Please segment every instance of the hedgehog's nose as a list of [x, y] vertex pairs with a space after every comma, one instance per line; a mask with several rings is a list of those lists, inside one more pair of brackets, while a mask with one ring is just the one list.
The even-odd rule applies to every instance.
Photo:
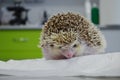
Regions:
[[66, 58], [72, 58], [73, 56], [73, 52], [71, 51], [67, 51], [64, 53]]
[[67, 54], [67, 58], [72, 58], [73, 55], [71, 54]]

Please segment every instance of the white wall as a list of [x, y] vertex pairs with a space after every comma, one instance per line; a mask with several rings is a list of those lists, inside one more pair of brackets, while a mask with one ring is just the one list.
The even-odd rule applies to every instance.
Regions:
[[55, 6], [57, 7], [51, 6], [47, 6], [43, 7], [39, 6], [30, 7], [29, 5], [30, 10], [31, 9], [29, 13], [29, 18], [30, 22], [35, 23], [37, 23], [41, 21], [42, 19], [43, 11], [46, 10], [49, 16], [49, 17], [55, 14], [65, 12], [73, 12], [78, 13], [82, 15], [84, 15], [84, 9], [79, 6]]
[[36, 4], [30, 5], [32, 4], [28, 5], [23, 5], [26, 7], [30, 9], [29, 16], [29, 22], [34, 23], [38, 23], [42, 21], [43, 11], [46, 10], [49, 15], [49, 17], [55, 14], [63, 12], [73, 12], [78, 13], [84, 16], [85, 13], [84, 8], [84, 1], [82, 0], [45, 0], [44, 3], [35, 5]]
[[120, 35], [120, 30], [102, 30], [102, 31], [105, 36], [107, 43], [106, 53], [107, 52], [120, 52], [120, 37], [119, 33]]
[[101, 16], [100, 14], [101, 19], [100, 20], [101, 24], [100, 22], [101, 25], [112, 24], [120, 24], [120, 0], [100, 0], [100, 12]]
[[[42, 21], [43, 11], [46, 10], [48, 12], [49, 16], [49, 17], [57, 13], [66, 12], [73, 12], [78, 13], [84, 16], [85, 16], [85, 10], [84, 3], [85, 5], [85, 0], [44, 0], [43, 3], [38, 3], [34, 4], [36, 3], [31, 4], [33, 3], [29, 4], [23, 4], [23, 6], [29, 9], [30, 9], [28, 16], [29, 18], [29, 23], [36, 24], [36, 23], [40, 23]], [[91, 4], [92, 3], [94, 2], [98, 4], [99, 2], [99, 0], [91, 0]], [[14, 4], [4, 4], [4, 6], [12, 5]]]

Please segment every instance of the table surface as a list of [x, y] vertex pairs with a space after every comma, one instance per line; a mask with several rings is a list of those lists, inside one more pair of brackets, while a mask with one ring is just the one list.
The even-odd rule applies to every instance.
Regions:
[[111, 77], [22, 77], [14, 76], [4, 75], [0, 75], [0, 80], [120, 80], [120, 77], [115, 77], [117, 78], [113, 77], [115, 78]]

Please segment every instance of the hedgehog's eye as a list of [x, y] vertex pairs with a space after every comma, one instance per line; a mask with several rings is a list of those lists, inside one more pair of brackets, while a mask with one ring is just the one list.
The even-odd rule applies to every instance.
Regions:
[[61, 46], [57, 47], [60, 49], [63, 47]]
[[54, 47], [54, 45], [52, 44], [48, 45], [51, 47]]
[[78, 47], [78, 45], [76, 44], [74, 44], [73, 47], [74, 48]]

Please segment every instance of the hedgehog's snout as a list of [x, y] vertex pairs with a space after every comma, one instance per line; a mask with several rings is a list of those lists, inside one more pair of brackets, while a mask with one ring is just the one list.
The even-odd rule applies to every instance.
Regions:
[[62, 50], [62, 55], [69, 59], [70, 58], [72, 58], [75, 53], [70, 49], [65, 49], [67, 50]]

